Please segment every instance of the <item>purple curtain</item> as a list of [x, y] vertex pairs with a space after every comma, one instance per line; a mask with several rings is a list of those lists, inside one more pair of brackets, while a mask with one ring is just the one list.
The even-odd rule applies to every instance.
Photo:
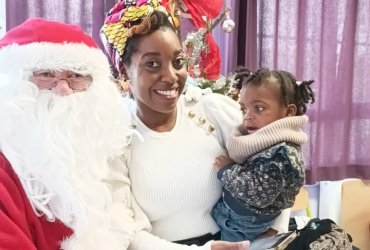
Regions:
[[231, 7], [230, 18], [234, 21], [236, 25], [233, 31], [229, 33], [224, 32], [222, 29], [222, 22], [213, 30], [212, 34], [216, 42], [219, 46], [221, 55], [221, 75], [227, 75], [236, 69], [237, 63], [237, 51], [236, 46], [238, 39], [238, 25], [239, 15], [238, 8], [239, 10], [240, 1], [230, 0], [224, 0], [223, 9], [226, 7]]
[[257, 0], [251, 0], [247, 1], [240, 1], [238, 27], [237, 31], [238, 37], [237, 47], [234, 46], [234, 50], [237, 49], [237, 65], [245, 65], [248, 69], [253, 70], [257, 69], [257, 15]]
[[37, 0], [6, 0], [6, 18], [7, 30], [8, 30], [20, 24], [30, 17], [40, 17], [52, 20], [55, 20], [67, 23], [78, 25], [89, 34], [93, 36], [97, 43], [101, 46], [99, 35], [99, 31], [103, 24], [105, 15], [114, 4], [116, 0], [62, 0], [64, 1], [46, 0], [41, 1]]
[[370, 2], [366, 0], [341, 0], [333, 1], [311, 0], [265, 0], [257, 2], [257, 37], [248, 37], [257, 41], [257, 66], [290, 71], [300, 79], [308, 80], [315, 79], [313, 86], [316, 96], [316, 102], [309, 106], [308, 114], [310, 121], [307, 130], [309, 137], [309, 141], [304, 148], [307, 170], [307, 183], [311, 184], [321, 180], [336, 180], [353, 177], [366, 179], [370, 179], [370, 155], [368, 151], [370, 143], [370, 90], [368, 83], [370, 75], [370, 34], [368, 30], [370, 25]]
[[91, 19], [92, 17], [92, 23], [91, 34], [95, 40], [96, 40], [100, 47], [104, 50], [103, 46], [101, 42], [99, 34], [100, 34], [100, 30], [104, 22], [105, 17], [109, 10], [113, 7], [116, 2], [116, 0], [92, 0], [92, 14]]

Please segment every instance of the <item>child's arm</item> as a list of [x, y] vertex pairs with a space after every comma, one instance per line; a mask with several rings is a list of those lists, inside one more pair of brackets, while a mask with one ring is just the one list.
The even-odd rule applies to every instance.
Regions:
[[270, 148], [261, 153], [251, 161], [252, 165], [246, 165], [230, 164], [221, 169], [218, 173], [218, 177], [222, 182], [224, 188], [234, 195], [233, 196], [251, 206], [262, 208], [266, 207], [272, 204], [282, 191], [287, 184], [287, 178], [295, 178], [296, 186], [292, 185], [292, 193], [301, 186], [303, 185], [304, 177], [301, 163], [299, 155], [300, 155], [299, 151], [296, 147], [288, 146], [284, 143], [281, 143]]

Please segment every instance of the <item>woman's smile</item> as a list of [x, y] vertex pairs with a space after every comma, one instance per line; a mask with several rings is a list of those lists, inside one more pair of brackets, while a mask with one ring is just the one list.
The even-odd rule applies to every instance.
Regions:
[[178, 97], [178, 92], [179, 88], [175, 88], [177, 89], [165, 90], [154, 90], [155, 93], [168, 99], [173, 99]]

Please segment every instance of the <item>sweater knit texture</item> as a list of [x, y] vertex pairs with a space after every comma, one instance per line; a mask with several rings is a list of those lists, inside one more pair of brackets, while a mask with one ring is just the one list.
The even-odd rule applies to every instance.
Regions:
[[[195, 106], [191, 107], [181, 97], [177, 106], [177, 115], [175, 127], [171, 131], [159, 133], [148, 128], [136, 117], [136, 108], [134, 103], [130, 103], [132, 115], [136, 122], [135, 126], [140, 135], [132, 138], [132, 154], [128, 164], [134, 199], [135, 218], [138, 231], [134, 241], [130, 246], [129, 250], [161, 250], [210, 249], [210, 243], [203, 246], [188, 246], [172, 243], [167, 241], [176, 241], [201, 236], [205, 234], [218, 232], [219, 228], [211, 216], [210, 211], [221, 195], [221, 185], [212, 166], [215, 157], [221, 154], [225, 154], [225, 139], [235, 126], [241, 122], [241, 116], [238, 104], [225, 96], [211, 94], [202, 98]], [[211, 132], [207, 129], [211, 123], [216, 129]], [[205, 117], [205, 123], [198, 121]], [[191, 110], [195, 116], [188, 115]]]
[[229, 155], [234, 162], [241, 164], [250, 156], [277, 143], [285, 141], [300, 145], [304, 144], [307, 140], [307, 135], [302, 130], [302, 126], [308, 122], [308, 118], [305, 114], [301, 116], [293, 116], [280, 119], [256, 131], [255, 133], [243, 136], [238, 129], [235, 129], [232, 136], [227, 140], [227, 147]]

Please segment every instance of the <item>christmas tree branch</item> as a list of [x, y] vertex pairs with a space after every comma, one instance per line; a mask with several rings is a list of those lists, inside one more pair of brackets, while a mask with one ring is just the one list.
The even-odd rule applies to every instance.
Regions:
[[206, 20], [206, 28], [207, 26], [206, 33], [212, 32], [211, 31], [228, 15], [231, 9], [230, 7], [226, 7], [223, 12], [218, 15], [213, 21], [211, 19], [209, 24]]

